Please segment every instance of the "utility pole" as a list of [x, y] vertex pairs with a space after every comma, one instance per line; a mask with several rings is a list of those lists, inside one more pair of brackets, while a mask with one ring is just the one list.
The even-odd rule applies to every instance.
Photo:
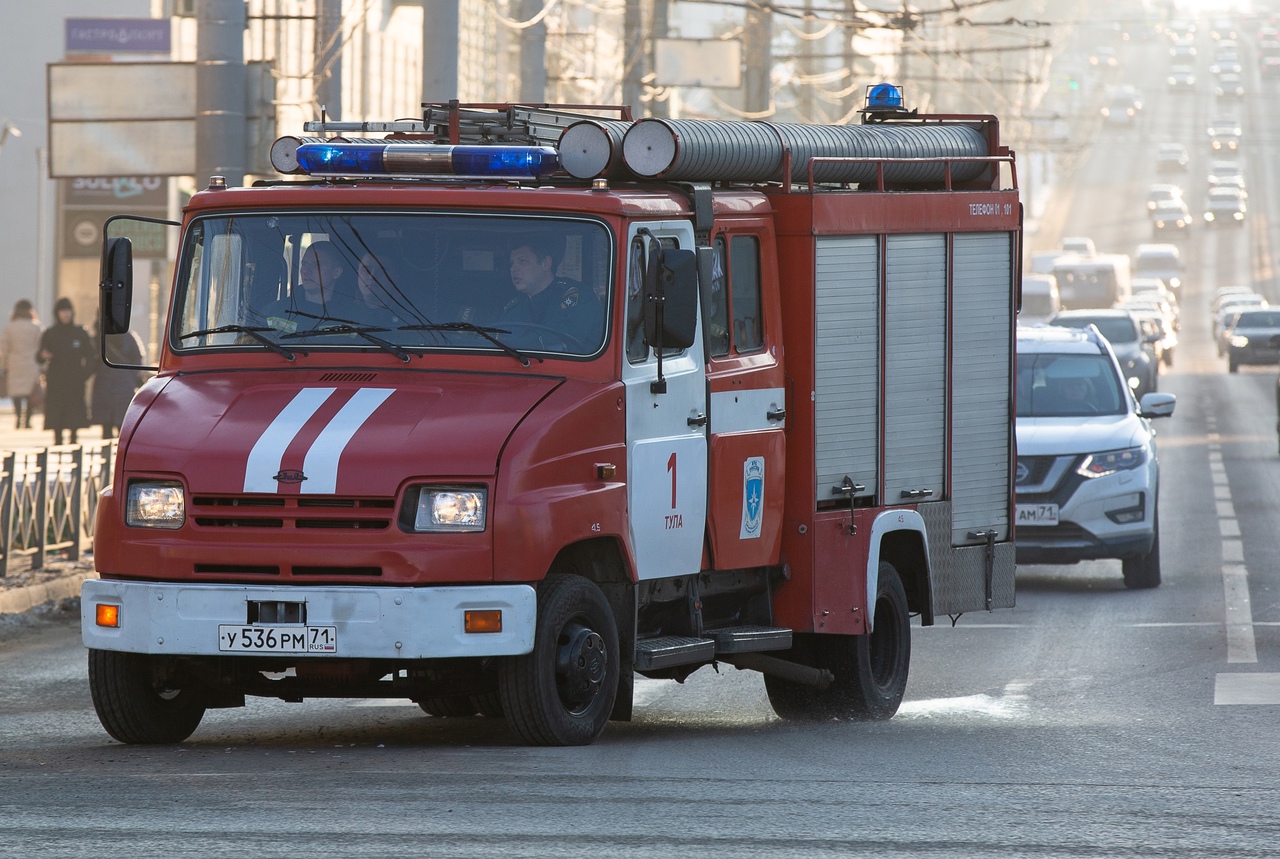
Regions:
[[744, 30], [745, 73], [744, 78], [744, 111], [753, 114], [764, 114], [768, 112], [772, 100], [771, 81], [772, 59], [772, 11], [749, 6], [746, 11]]
[[424, 4], [423, 39], [424, 52], [423, 63], [423, 83], [422, 98], [424, 102], [445, 102], [459, 97], [458, 66], [460, 26], [459, 0], [426, 0]]
[[327, 117], [339, 120], [342, 116], [342, 0], [317, 0], [313, 55], [315, 59], [315, 91], [317, 104], [325, 108]]
[[[523, 30], [521, 38], [520, 87], [520, 100], [524, 103], [541, 104], [547, 101], [546, 45], [547, 31], [544, 19], [540, 19], [538, 23]], [[544, 0], [522, 0], [520, 19], [529, 22], [543, 12]]]
[[[651, 72], [656, 66], [652, 58], [655, 51], [657, 40], [667, 38], [669, 27], [669, 0], [653, 0], [653, 19], [650, 42], [651, 50], [649, 68]], [[668, 98], [658, 101], [652, 101], [650, 108], [650, 114], [655, 117], [670, 117], [670, 98], [668, 94]]]
[[645, 73], [644, 32], [641, 0], [625, 0], [623, 29], [623, 65], [621, 103], [631, 107], [634, 115], [638, 118], [643, 114], [641, 100], [643, 89], [642, 79]]
[[197, 0], [196, 121], [196, 187], [202, 189], [212, 175], [223, 175], [231, 186], [243, 185], [246, 171], [247, 143], [245, 107], [247, 78], [243, 47], [246, 24], [246, 3], [242, 0]]

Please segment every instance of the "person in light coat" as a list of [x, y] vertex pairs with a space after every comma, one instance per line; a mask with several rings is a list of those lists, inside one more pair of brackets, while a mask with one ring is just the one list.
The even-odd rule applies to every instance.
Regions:
[[25, 299], [16, 302], [9, 322], [0, 332], [0, 368], [5, 374], [5, 394], [12, 399], [15, 413], [15, 428], [31, 428], [32, 394], [40, 380], [40, 371], [37, 356], [42, 330], [31, 302]]

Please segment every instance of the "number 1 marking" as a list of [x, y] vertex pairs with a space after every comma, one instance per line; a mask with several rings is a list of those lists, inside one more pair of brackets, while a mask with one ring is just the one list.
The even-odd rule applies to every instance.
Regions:
[[676, 469], [677, 455], [673, 450], [670, 456], [667, 465], [667, 470], [671, 476], [671, 509], [676, 509], [677, 503], [677, 473]]

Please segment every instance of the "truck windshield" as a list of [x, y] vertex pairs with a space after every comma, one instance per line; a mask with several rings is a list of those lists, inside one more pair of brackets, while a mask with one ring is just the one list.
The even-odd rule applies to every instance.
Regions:
[[558, 354], [585, 357], [597, 354], [604, 344], [614, 253], [611, 233], [599, 222], [584, 219], [419, 213], [334, 213], [253, 214], [199, 218], [187, 230], [181, 259], [172, 348], [183, 351], [232, 348], [306, 354], [324, 350], [383, 351], [405, 360], [428, 350]]

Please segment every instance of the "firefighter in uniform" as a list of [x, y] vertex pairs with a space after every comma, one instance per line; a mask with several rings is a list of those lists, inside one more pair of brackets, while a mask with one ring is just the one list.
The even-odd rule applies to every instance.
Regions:
[[523, 241], [510, 251], [510, 274], [513, 286], [520, 294], [503, 308], [499, 325], [505, 322], [514, 324], [525, 323], [546, 327], [565, 334], [569, 339], [565, 343], [571, 351], [593, 352], [600, 341], [603, 330], [603, 309], [594, 293], [575, 282], [555, 275], [559, 261], [554, 241], [547, 237], [535, 236]]

